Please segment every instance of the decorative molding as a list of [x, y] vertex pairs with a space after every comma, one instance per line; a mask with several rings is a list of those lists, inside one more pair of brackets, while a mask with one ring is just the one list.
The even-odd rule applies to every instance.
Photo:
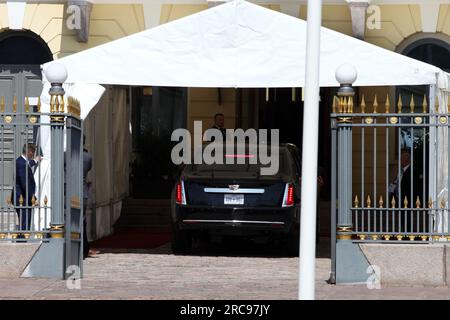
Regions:
[[440, 4], [438, 3], [424, 3], [420, 5], [421, 10], [422, 30], [423, 32], [427, 32], [434, 33], [437, 31], [437, 25], [439, 16]]
[[77, 41], [83, 43], [88, 43], [90, 24], [90, 18], [92, 7], [93, 6], [91, 2], [83, 0], [68, 0], [68, 6], [76, 5], [80, 10], [80, 26], [76, 29]]
[[370, 1], [357, 1], [351, 0], [353, 1], [347, 1], [351, 12], [352, 26], [353, 36], [359, 39], [364, 40], [365, 35], [366, 21], [366, 14], [368, 6]]
[[26, 2], [6, 2], [7, 6], [9, 22], [9, 29], [14, 30], [22, 30], [23, 28], [23, 24], [24, 16], [25, 12]]
[[160, 20], [162, 8], [162, 3], [159, 1], [155, 1], [151, 2], [149, 1], [143, 3], [143, 9], [145, 25], [145, 29], [149, 29], [157, 26], [160, 24]]

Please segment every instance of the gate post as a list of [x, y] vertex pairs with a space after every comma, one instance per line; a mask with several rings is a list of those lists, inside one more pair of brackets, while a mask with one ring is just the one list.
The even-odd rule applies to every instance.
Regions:
[[49, 92], [50, 96], [50, 108], [51, 146], [51, 159], [52, 163], [51, 184], [51, 199], [52, 205], [50, 228], [52, 232], [51, 238], [64, 238], [64, 148], [64, 127], [65, 123], [64, 96], [65, 92], [62, 86], [63, 82], [67, 79], [67, 72], [63, 65], [54, 64], [47, 70], [46, 75], [51, 84]]
[[347, 65], [343, 65], [336, 70], [336, 79], [340, 82], [341, 86], [337, 93], [339, 101], [336, 112], [340, 115], [337, 117], [338, 153], [337, 159], [338, 165], [338, 208], [337, 231], [337, 240], [351, 240], [352, 223], [351, 208], [352, 182], [352, 127], [348, 124], [352, 124], [353, 102], [353, 97], [355, 93], [352, 84], [356, 79], [356, 70], [351, 66]]
[[366, 271], [368, 266], [367, 260], [358, 245], [352, 241], [352, 230], [353, 226], [352, 219], [352, 134], [353, 100], [354, 92], [352, 85], [356, 79], [357, 75], [355, 68], [353, 66], [344, 64], [336, 70], [336, 78], [341, 85], [338, 91], [339, 102], [337, 106], [338, 110], [334, 110], [337, 128], [337, 143], [338, 147], [337, 160], [337, 172], [338, 186], [337, 194], [338, 198], [337, 203], [337, 223], [336, 238], [333, 251], [335, 255], [333, 265], [335, 273], [335, 279], [335, 283], [356, 283], [365, 282], [367, 279]]

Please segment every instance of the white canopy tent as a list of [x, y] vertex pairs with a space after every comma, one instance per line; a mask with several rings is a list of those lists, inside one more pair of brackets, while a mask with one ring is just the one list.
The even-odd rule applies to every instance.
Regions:
[[[302, 20], [241, 0], [235, 0], [160, 26], [113, 41], [57, 60], [57, 62], [65, 65], [68, 71], [67, 83], [84, 83], [194, 87], [303, 87], [305, 79], [306, 22]], [[354, 86], [411, 85], [437, 84], [437, 75], [445, 76], [441, 70], [435, 67], [326, 28], [322, 28], [321, 35], [320, 83], [322, 87], [339, 86], [334, 75], [339, 64], [348, 63], [353, 64], [359, 73]], [[53, 62], [43, 65], [44, 70]]]
[[[67, 86], [72, 86], [78, 94], [74, 96], [82, 101], [82, 116], [85, 117], [101, 97], [103, 90], [98, 89], [99, 84], [152, 86], [261, 88], [276, 87], [304, 87], [305, 79], [306, 29], [307, 25], [305, 21], [241, 0], [235, 0], [160, 26], [95, 47], [43, 65], [44, 71], [53, 63], [63, 64], [68, 70]], [[436, 67], [407, 57], [323, 27], [321, 33], [320, 82], [321, 87], [340, 86], [335, 78], [335, 70], [344, 63], [352, 64], [359, 74], [353, 86], [436, 85], [441, 111], [447, 108], [446, 96], [449, 89], [449, 75]], [[44, 87], [43, 98], [49, 94], [44, 72]], [[447, 171], [446, 158], [442, 162], [443, 170]], [[49, 135], [42, 134], [43, 144]], [[76, 90], [77, 86], [83, 86], [86, 90]], [[51, 179], [49, 173], [45, 179]], [[441, 185], [446, 185], [446, 179]]]

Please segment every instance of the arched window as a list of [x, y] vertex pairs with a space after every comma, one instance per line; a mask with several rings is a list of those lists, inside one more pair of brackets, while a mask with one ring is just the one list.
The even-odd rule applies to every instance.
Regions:
[[0, 33], [0, 65], [39, 65], [52, 60], [52, 54], [47, 44], [37, 35], [30, 31], [23, 30], [17, 31], [10, 30]]

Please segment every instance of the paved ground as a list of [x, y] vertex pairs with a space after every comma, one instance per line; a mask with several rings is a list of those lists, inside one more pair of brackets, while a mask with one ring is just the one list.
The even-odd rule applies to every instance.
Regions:
[[[132, 251], [120, 250], [105, 252], [94, 258], [87, 259], [85, 263], [85, 277], [82, 281], [80, 290], [70, 290], [66, 288], [66, 282], [61, 280], [31, 279], [0, 280], [0, 298], [7, 299], [172, 299], [297, 299], [298, 258], [287, 258], [282, 256], [276, 248], [261, 244], [235, 243], [226, 246], [212, 245], [198, 247], [193, 256], [176, 256], [172, 255], [168, 244], [153, 250], [136, 250]], [[318, 248], [316, 276], [316, 299], [450, 299], [450, 288], [427, 288], [419, 287], [411, 288], [397, 287], [383, 288], [379, 290], [369, 290], [366, 286], [356, 285], [335, 286], [327, 284], [330, 268], [329, 252], [327, 239], [323, 239]]]

